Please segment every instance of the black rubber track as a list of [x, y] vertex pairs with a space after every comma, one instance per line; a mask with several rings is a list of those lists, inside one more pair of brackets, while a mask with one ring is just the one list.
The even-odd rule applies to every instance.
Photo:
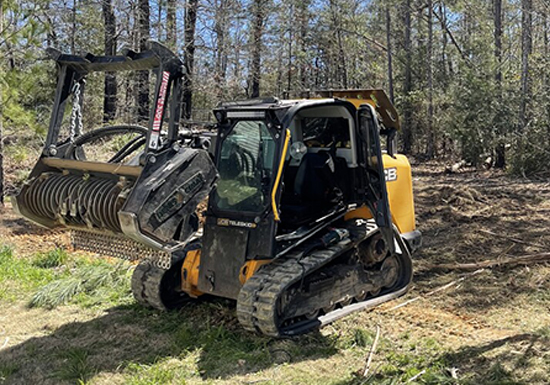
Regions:
[[153, 262], [146, 260], [139, 263], [140, 264], [136, 267], [132, 276], [131, 286], [133, 295], [137, 302], [144, 306], [154, 308], [158, 310], [165, 311], [168, 309], [161, 299], [161, 286], [162, 278], [167, 271], [154, 266]]
[[354, 233], [353, 241], [346, 244], [342, 242], [326, 249], [314, 251], [304, 257], [299, 251], [291, 253], [287, 256], [264, 266], [252, 277], [244, 285], [239, 295], [237, 305], [237, 313], [239, 321], [245, 329], [278, 338], [299, 335], [325, 325], [327, 319], [333, 321], [341, 317], [331, 317], [332, 313], [341, 314], [343, 310], [346, 315], [351, 312], [345, 312], [346, 309], [355, 309], [359, 310], [368, 307], [370, 303], [377, 305], [395, 298], [405, 293], [412, 277], [412, 266], [410, 259], [410, 255], [407, 250], [401, 255], [403, 271], [398, 284], [390, 290], [384, 290], [378, 295], [357, 303], [333, 311], [319, 318], [298, 323], [284, 329], [280, 327], [280, 323], [277, 315], [280, 299], [287, 289], [300, 280], [305, 275], [311, 274], [369, 237], [375, 234], [375, 231], [363, 234]]

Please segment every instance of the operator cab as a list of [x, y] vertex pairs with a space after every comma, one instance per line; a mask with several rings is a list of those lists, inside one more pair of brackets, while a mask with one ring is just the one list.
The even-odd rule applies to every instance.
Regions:
[[203, 229], [202, 254], [218, 256], [201, 260], [198, 285], [200, 291], [236, 298], [241, 287], [233, 285], [235, 277], [244, 274], [241, 270], [247, 260], [269, 260], [279, 258], [361, 205], [369, 205], [369, 210], [377, 213], [378, 226], [388, 230], [391, 237], [391, 218], [387, 204], [377, 125], [373, 106], [358, 107], [348, 101], [331, 98], [311, 100], [254, 100], [224, 104], [215, 110], [218, 127], [215, 155], [215, 162], [219, 175], [216, 186], [211, 192]]
[[303, 226], [307, 226], [335, 210], [343, 210], [347, 204], [364, 201], [364, 196], [358, 197], [356, 193], [356, 177], [359, 154], [356, 121], [356, 108], [349, 102], [329, 98], [320, 100], [288, 100], [248, 101], [223, 105], [215, 112], [219, 123], [218, 139], [216, 145], [216, 164], [219, 174], [217, 187], [211, 194], [209, 213], [218, 218], [237, 220], [249, 226], [260, 225], [272, 215], [276, 222], [273, 226], [277, 234], [290, 233]]
[[354, 118], [348, 109], [343, 106], [314, 106], [302, 110], [296, 114], [290, 125], [291, 139], [290, 150], [287, 154], [287, 166], [285, 170], [283, 190], [281, 200], [281, 231], [292, 230], [308, 223], [341, 206], [350, 201], [351, 195], [350, 170], [357, 167], [357, 160]]
[[358, 165], [357, 141], [354, 112], [355, 108], [349, 103], [332, 99], [311, 101], [250, 101], [237, 105], [233, 104], [216, 111], [220, 121], [216, 152], [216, 163], [219, 175], [216, 189], [212, 192], [210, 210], [215, 216], [258, 223], [265, 218], [266, 211], [272, 210], [278, 224], [277, 234], [291, 232], [350, 202], [354, 193], [353, 174]]

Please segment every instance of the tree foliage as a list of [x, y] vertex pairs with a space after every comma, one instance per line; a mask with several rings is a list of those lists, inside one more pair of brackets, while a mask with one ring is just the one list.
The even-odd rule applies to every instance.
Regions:
[[[208, 111], [220, 101], [257, 96], [287, 96], [309, 90], [349, 88], [392, 88], [402, 121], [401, 150], [425, 158], [462, 159], [477, 165], [490, 158], [499, 166], [508, 165], [510, 170], [526, 175], [548, 173], [542, 165], [550, 158], [550, 36], [550, 7], [547, 2], [536, 0], [288, 0], [110, 0], [102, 2], [86, 2], [75, 0], [2, 0], [2, 22], [0, 37], [1, 122], [4, 128], [3, 138], [6, 145], [39, 148], [45, 130], [55, 82], [55, 67], [45, 57], [43, 49], [52, 45], [67, 52], [100, 54], [124, 47], [140, 49], [148, 37], [164, 42], [184, 57], [191, 76], [186, 81], [185, 105], [194, 107], [185, 113], [198, 121], [211, 118]], [[149, 91], [135, 77], [122, 75], [108, 79], [113, 94], [105, 119], [128, 121], [147, 116]], [[89, 83], [84, 108], [85, 130], [101, 125], [104, 115], [104, 77]], [[11, 159], [16, 150], [5, 150]], [[10, 177], [9, 184], [18, 183]]]

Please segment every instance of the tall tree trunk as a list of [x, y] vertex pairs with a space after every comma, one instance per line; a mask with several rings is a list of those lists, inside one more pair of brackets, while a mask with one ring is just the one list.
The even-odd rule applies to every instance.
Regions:
[[387, 55], [387, 64], [388, 90], [390, 99], [393, 104], [394, 102], [394, 93], [393, 70], [393, 57], [391, 35], [391, 18], [390, 9], [387, 5], [385, 10], [386, 22], [386, 33]]
[[184, 60], [186, 72], [184, 76], [183, 87], [183, 117], [186, 119], [191, 119], [192, 115], [193, 78], [194, 66], [195, 42], [195, 35], [197, 14], [198, 0], [188, 0], [186, 5], [185, 14], [184, 48]]
[[[162, 37], [166, 29], [166, 35], [168, 34], [166, 26], [162, 21], [163, 4], [163, 0], [159, 0], [158, 2], [157, 0], [157, 21], [156, 25], [157, 31], [157, 39], [162, 41]], [[150, 27], [153, 28], [153, 26]]]
[[403, 107], [403, 154], [409, 154], [411, 151], [413, 143], [412, 122], [412, 116], [411, 103], [410, 99], [412, 90], [412, 62], [411, 19], [411, 0], [405, 0], [403, 4], [404, 26], [405, 26], [404, 37], [405, 63], [403, 93], [405, 99]]
[[428, 14], [428, 38], [427, 61], [428, 94], [428, 132], [427, 155], [428, 159], [432, 159], [435, 154], [435, 136], [433, 122], [434, 115], [433, 94], [433, 16], [433, 4], [432, 0], [427, 0]]
[[522, 0], [522, 57], [521, 80], [521, 97], [519, 117], [518, 138], [518, 145], [519, 161], [522, 173], [525, 174], [523, 164], [524, 160], [525, 142], [523, 136], [525, 130], [529, 122], [529, 115], [528, 111], [531, 94], [530, 75], [529, 60], [532, 49], [532, 0]]
[[175, 49], [176, 47], [177, 26], [176, 21], [176, 0], [167, 0], [166, 17], [166, 29], [167, 27], [166, 35], [166, 39], [167, 43], [170, 48]]
[[[4, 197], [5, 193], [4, 188], [4, 168], [3, 164], [4, 156], [4, 144], [3, 121], [3, 106], [2, 93], [3, 95], [2, 79], [0, 79], [0, 207], [4, 207]], [[0, 0], [0, 31], [4, 30], [3, 22], [4, 14], [4, 0]], [[3, 54], [0, 58], [0, 64], [3, 59]], [[0, 76], [3, 76], [2, 70], [0, 69]], [[2, 69], [4, 65], [0, 65]]]
[[503, 14], [502, 5], [502, 0], [494, 0], [493, 8], [494, 10], [494, 36], [495, 52], [494, 50], [497, 68], [495, 72], [495, 80], [497, 91], [497, 109], [495, 117], [496, 132], [495, 165], [496, 168], [505, 168], [505, 150], [502, 113], [501, 108], [503, 103], [502, 92], [502, 34], [503, 36], [502, 21]]
[[522, 0], [522, 56], [521, 79], [521, 101], [520, 106], [519, 129], [520, 134], [524, 131], [529, 122], [528, 109], [531, 93], [529, 60], [532, 49], [532, 0]]
[[[240, 79], [241, 75], [241, 54], [242, 44], [241, 44], [243, 40], [242, 35], [242, 23], [237, 23], [234, 34], [235, 34], [234, 40], [238, 46], [235, 47], [234, 62], [233, 71], [232, 71], [234, 79]], [[248, 86], [245, 91], [248, 96]]]
[[249, 95], [252, 98], [256, 98], [260, 96], [261, 65], [261, 59], [263, 47], [262, 37], [263, 38], [265, 15], [265, 0], [253, 0], [252, 11], [253, 18], [252, 22], [251, 59], [251, 63], [249, 85], [250, 86]]
[[[104, 34], [105, 56], [111, 56], [116, 54], [116, 20], [112, 5], [112, 0], [102, 0], [102, 6], [104, 21]], [[104, 112], [103, 121], [106, 122], [114, 119], [116, 115], [117, 87], [117, 83], [115, 73], [111, 72], [105, 73], [104, 88]]]
[[447, 13], [444, 2], [440, 2], [439, 7], [440, 16], [439, 18], [442, 30], [446, 31], [441, 34], [442, 36], [442, 53], [441, 62], [443, 70], [445, 82], [445, 89], [446, 91], [449, 81], [449, 74], [452, 74], [453, 70], [451, 58], [447, 55], [448, 35], [446, 32], [448, 30], [447, 23]]
[[71, 52], [74, 56], [76, 53], [76, 34], [77, 24], [76, 20], [77, 12], [77, 0], [73, 0], [72, 14], [72, 18], [71, 39], [70, 37], [71, 45]]
[[293, 24], [294, 20], [294, 4], [291, 3], [289, 6], [288, 31], [288, 47], [287, 56], [288, 54], [287, 63], [287, 83], [286, 92], [290, 92], [292, 88], [292, 57], [293, 53], [292, 48], [293, 48], [294, 32]]
[[307, 37], [309, 26], [309, 8], [310, 0], [298, 1], [298, 19], [299, 27], [298, 46], [300, 51], [298, 57], [299, 62], [298, 65], [299, 71], [300, 89], [304, 91], [308, 89], [307, 72], [308, 55], [307, 54]]
[[195, 60], [195, 31], [197, 23], [197, 9], [199, 4], [198, 0], [188, 0], [185, 6], [185, 30], [183, 38], [183, 57], [185, 64], [185, 73], [183, 77], [183, 115], [184, 119], [190, 119], [193, 111], [193, 72]]
[[340, 86], [347, 90], [348, 87], [348, 81], [347, 66], [346, 57], [343, 45], [342, 33], [342, 29], [341, 22], [338, 16], [340, 14], [336, 8], [335, 0], [330, 0], [330, 10], [331, 12], [333, 25], [335, 29], [338, 48], [338, 53], [337, 64], [338, 72], [336, 78], [340, 78]]
[[[135, 121], [137, 113], [136, 85], [138, 84], [139, 73], [134, 73], [124, 77], [124, 84], [120, 92], [124, 94], [124, 102], [120, 104], [121, 109], [119, 115], [126, 121]], [[128, 33], [129, 45], [133, 48], [137, 47], [138, 43], [136, 22], [137, 24], [138, 14], [137, 9], [134, 9], [133, 12], [126, 13], [123, 22], [126, 23], [124, 27]], [[132, 20], [134, 22], [134, 26], [132, 29]]]
[[[138, 0], [138, 22], [139, 42], [140, 50], [147, 50], [147, 42], [150, 37], [150, 9], [148, 0]], [[140, 121], [147, 121], [149, 117], [149, 71], [140, 71], [138, 78], [138, 117]]]
[[52, 22], [50, 4], [49, 2], [45, 2], [43, 6], [43, 16], [45, 19], [46, 31], [46, 43], [48, 48], [54, 47], [58, 46], [57, 35], [56, 29], [54, 27], [54, 23]]
[[228, 60], [227, 55], [226, 42], [227, 28], [228, 0], [220, 0], [216, 9], [214, 30], [216, 35], [216, 59], [215, 76], [216, 96], [218, 100], [222, 100], [224, 98], [226, 83], [227, 62]]
[[277, 96], [281, 97], [285, 94], [284, 85], [283, 86], [284, 80], [283, 81], [284, 74], [284, 67], [283, 60], [284, 56], [282, 52], [284, 49], [284, 47], [280, 47], [280, 54], [277, 55], [277, 73], [276, 82]]

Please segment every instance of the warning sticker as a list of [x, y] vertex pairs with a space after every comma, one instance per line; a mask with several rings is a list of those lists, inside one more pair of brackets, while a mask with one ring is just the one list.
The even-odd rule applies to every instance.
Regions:
[[149, 147], [152, 149], [157, 149], [159, 145], [160, 130], [164, 113], [164, 108], [170, 74], [168, 71], [163, 71], [162, 76], [162, 81], [160, 87], [159, 94], [155, 111], [151, 135], [149, 143]]

